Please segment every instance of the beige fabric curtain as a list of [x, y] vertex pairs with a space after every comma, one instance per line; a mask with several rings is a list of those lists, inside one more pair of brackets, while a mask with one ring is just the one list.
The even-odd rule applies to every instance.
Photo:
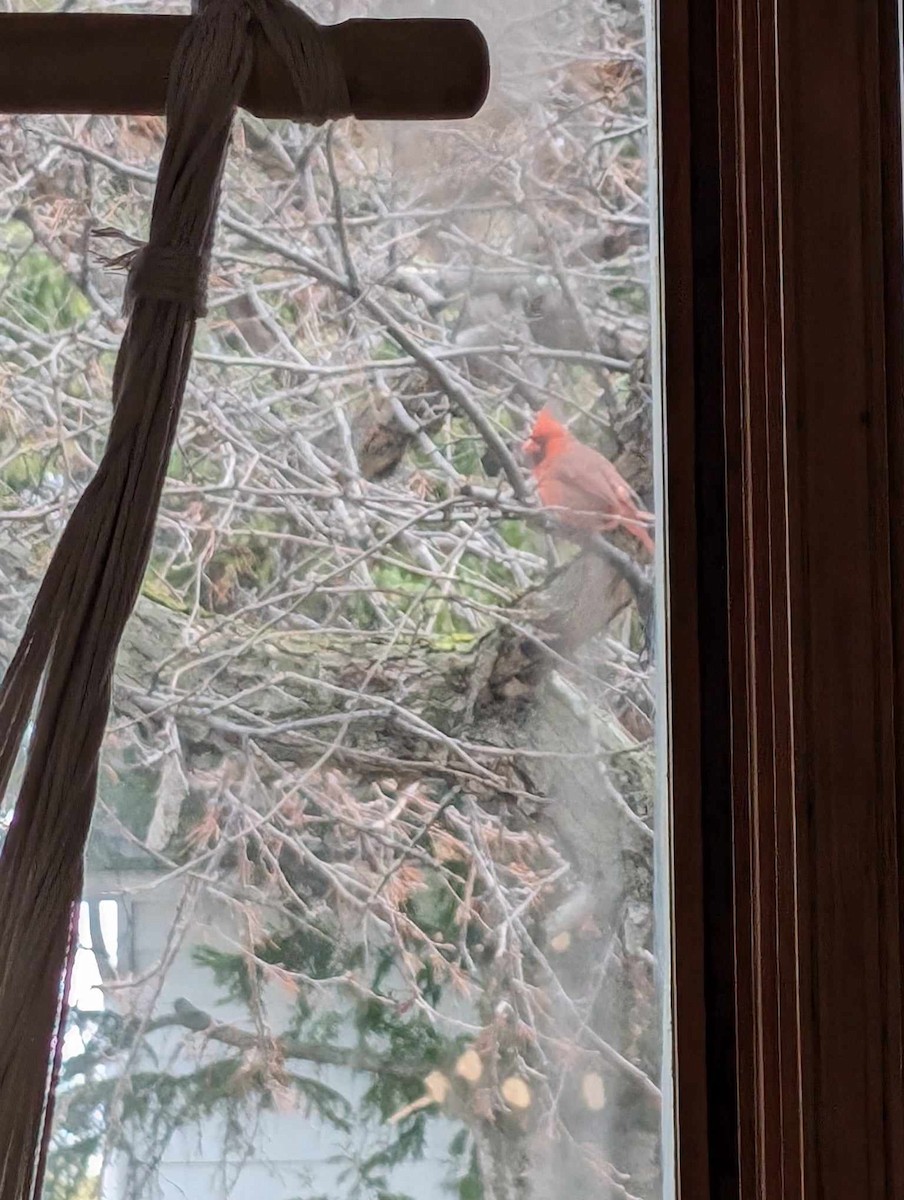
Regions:
[[0, 688], [0, 787], [7, 787], [32, 715], [34, 721], [13, 820], [0, 856], [0, 1200], [32, 1200], [40, 1195], [66, 1014], [65, 996], [74, 953], [84, 850], [93, 810], [101, 744], [108, 715], [115, 658], [121, 636], [137, 597], [152, 545], [155, 520], [189, 370], [196, 319], [202, 315], [220, 183], [234, 112], [251, 69], [253, 23], [288, 66], [305, 110], [315, 123], [349, 110], [346, 82], [318, 27], [284, 0], [207, 0], [191, 23], [174, 60], [167, 103], [168, 130], [160, 166], [147, 245], [130, 255], [126, 298], [128, 322], [114, 373], [112, 421], [105, 455], [62, 535], [36, 599], [20, 645]]

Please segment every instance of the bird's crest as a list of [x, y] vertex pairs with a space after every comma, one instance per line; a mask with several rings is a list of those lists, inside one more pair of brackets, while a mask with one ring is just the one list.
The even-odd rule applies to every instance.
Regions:
[[532, 460], [543, 459], [550, 443], [569, 437], [569, 431], [547, 408], [543, 408], [537, 416], [528, 437], [522, 446], [523, 452]]
[[538, 441], [546, 441], [559, 437], [566, 436], [568, 432], [567, 428], [545, 407], [536, 417], [530, 436]]

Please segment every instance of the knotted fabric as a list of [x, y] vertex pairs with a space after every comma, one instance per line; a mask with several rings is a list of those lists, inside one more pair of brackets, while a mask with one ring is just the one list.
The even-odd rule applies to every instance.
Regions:
[[105, 455], [64, 530], [36, 598], [22, 640], [0, 686], [0, 799], [9, 782], [40, 690], [13, 818], [0, 855], [0, 1200], [36, 1200], [42, 1187], [66, 1014], [66, 994], [74, 956], [85, 847], [94, 804], [100, 750], [109, 710], [115, 655], [150, 557], [155, 521], [189, 368], [195, 323], [203, 308], [218, 197], [233, 115], [250, 74], [255, 29], [285, 62], [312, 123], [350, 111], [345, 79], [317, 25], [284, 0], [207, 0], [190, 26], [172, 62], [167, 106], [167, 133], [158, 175], [147, 245], [131, 257], [126, 291], [128, 320], [113, 376], [113, 414]]
[[148, 246], [136, 251], [130, 269], [126, 292], [126, 311], [130, 312], [137, 298], [162, 300], [187, 305], [197, 318], [206, 315], [206, 290], [208, 266], [203, 258], [179, 248]]

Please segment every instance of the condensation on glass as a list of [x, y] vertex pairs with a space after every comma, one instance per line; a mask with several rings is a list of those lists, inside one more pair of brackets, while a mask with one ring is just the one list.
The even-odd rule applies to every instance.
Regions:
[[[645, 6], [632, 0], [440, 6], [320, 7], [316, 17], [456, 15], [478, 19], [493, 47], [494, 91], [478, 119], [438, 126], [341, 124], [316, 130], [241, 116], [224, 191], [211, 289], [145, 587], [121, 656], [93, 839], [48, 1184], [51, 1200], [318, 1200], [597, 1200], [664, 1200], [663, 976], [654, 900], [654, 843], [659, 835], [655, 530], [656, 356], [651, 347], [651, 89]], [[4, 117], [0, 157], [0, 575], [4, 595], [3, 654], [8, 657], [59, 527], [97, 465], [107, 427], [111, 367], [121, 334], [121, 277], [98, 262], [90, 230], [107, 225], [143, 236], [163, 129], [158, 119]]]

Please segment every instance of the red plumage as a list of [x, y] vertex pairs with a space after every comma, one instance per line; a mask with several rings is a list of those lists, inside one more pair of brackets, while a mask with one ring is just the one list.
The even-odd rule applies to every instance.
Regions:
[[648, 528], [653, 524], [653, 516], [642, 509], [639, 498], [612, 463], [597, 451], [578, 440], [545, 408], [538, 415], [529, 436], [521, 448], [531, 463], [539, 494], [544, 506], [557, 510], [557, 517], [564, 528], [579, 531], [607, 532], [622, 526], [652, 555], [654, 547]]

